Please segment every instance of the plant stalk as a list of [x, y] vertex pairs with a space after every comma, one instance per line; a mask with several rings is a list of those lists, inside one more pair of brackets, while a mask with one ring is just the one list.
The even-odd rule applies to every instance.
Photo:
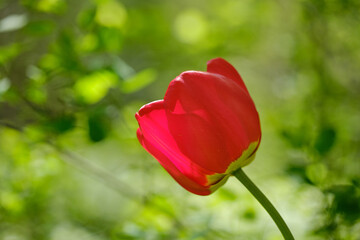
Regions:
[[269, 214], [275, 223], [282, 234], [285, 240], [294, 240], [294, 238], [290, 230], [285, 222], [279, 213], [273, 205], [268, 199], [260, 190], [248, 177], [241, 168], [237, 169], [233, 174], [250, 192], [258, 201], [265, 209]]

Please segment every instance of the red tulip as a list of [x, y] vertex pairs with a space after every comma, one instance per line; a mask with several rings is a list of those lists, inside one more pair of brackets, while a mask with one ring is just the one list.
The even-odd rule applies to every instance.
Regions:
[[242, 79], [234, 67], [222, 58], [217, 58], [207, 62], [207, 72], [195, 71], [187, 71], [182, 73], [171, 82], [163, 100], [155, 101], [145, 105], [135, 114], [140, 127], [137, 131], [137, 137], [144, 148], [153, 155], [177, 182], [190, 192], [200, 195], [208, 195], [224, 184], [234, 171], [248, 164], [253, 160], [261, 138], [261, 134], [259, 118], [256, 108]]

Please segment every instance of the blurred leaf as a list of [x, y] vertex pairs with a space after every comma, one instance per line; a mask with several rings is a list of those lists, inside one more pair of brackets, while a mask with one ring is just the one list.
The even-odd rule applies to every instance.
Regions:
[[96, 16], [96, 9], [95, 7], [91, 7], [87, 9], [86, 9], [79, 13], [77, 20], [78, 23], [80, 27], [84, 28], [88, 28], [93, 25], [95, 16]]
[[39, 0], [36, 7], [39, 11], [55, 13], [59, 14], [63, 13], [66, 9], [67, 5], [65, 0]]
[[1, 206], [13, 214], [16, 214], [20, 213], [23, 209], [23, 201], [19, 195], [12, 192], [7, 191], [4, 191], [0, 192], [0, 206]]
[[116, 28], [121, 29], [124, 24], [127, 17], [127, 13], [125, 8], [119, 1], [111, 0], [107, 0], [105, 1], [101, 1], [98, 6], [95, 19], [97, 23], [103, 26], [108, 27], [112, 27]]
[[25, 26], [24, 31], [26, 34], [42, 36], [40, 35], [46, 35], [52, 33], [55, 27], [55, 25], [52, 21], [48, 20], [35, 20], [30, 22]]
[[111, 126], [111, 122], [109, 118], [107, 117], [103, 111], [98, 111], [98, 112], [90, 114], [89, 118], [88, 116], [88, 121], [89, 137], [91, 141], [96, 142], [102, 141], [107, 136]]
[[308, 177], [306, 173], [306, 164], [304, 163], [299, 163], [293, 162], [288, 164], [286, 171], [290, 176], [294, 177], [301, 182], [307, 183], [309, 184], [313, 184], [313, 183]]
[[121, 229], [119, 230], [115, 230], [111, 232], [111, 240], [135, 240], [139, 238], [137, 236], [133, 236], [122, 232], [123, 230]]
[[111, 60], [112, 69], [120, 76], [124, 79], [130, 79], [135, 74], [135, 70], [126, 63], [125, 61], [118, 57], [114, 56]]
[[208, 30], [208, 26], [207, 21], [201, 12], [194, 9], [190, 9], [180, 13], [177, 17], [175, 21], [174, 29], [177, 37], [180, 41], [187, 43], [194, 43], [198, 42], [203, 39], [206, 35]]
[[116, 29], [112, 28], [102, 28], [98, 31], [97, 35], [99, 39], [99, 43], [100, 47], [104, 50], [118, 53], [121, 50], [123, 42], [123, 36], [121, 32]]
[[154, 69], [150, 68], [143, 70], [138, 73], [134, 76], [130, 78], [123, 81], [121, 87], [122, 92], [127, 93], [131, 93], [139, 90], [143, 88], [148, 85], [156, 79], [157, 73]]
[[318, 136], [315, 143], [315, 149], [322, 155], [326, 154], [332, 147], [333, 146], [336, 139], [336, 132], [334, 128], [330, 127], [322, 127]]
[[314, 163], [316, 164], [312, 164], [306, 167], [306, 175], [310, 181], [311, 181], [316, 184], [319, 184], [325, 181], [328, 171], [327, 166], [321, 163]]
[[344, 220], [352, 224], [353, 223], [359, 220], [360, 212], [360, 189], [352, 185], [338, 185], [326, 190], [334, 196], [333, 203], [332, 207], [335, 213], [337, 213], [341, 214], [344, 218]]
[[360, 175], [359, 178], [352, 179], [352, 182], [355, 187], [359, 189], [360, 189]]
[[257, 216], [256, 210], [253, 208], [252, 207], [248, 207], [243, 214], [243, 218], [251, 221], [255, 220]]
[[307, 131], [308, 130], [304, 127], [299, 127], [301, 128], [283, 129], [281, 133], [281, 134], [285, 140], [286, 140], [295, 148], [301, 148], [305, 146], [309, 143]]
[[62, 68], [64, 68], [67, 70], [75, 71], [79, 71], [82, 67], [77, 53], [76, 50], [75, 37], [73, 32], [71, 31], [63, 31], [58, 38], [57, 44], [53, 45], [54, 52], [58, 59]]
[[46, 137], [46, 132], [44, 132], [42, 128], [40, 126], [36, 125], [28, 125], [30, 126], [26, 126], [26, 129], [25, 127], [24, 131], [29, 139], [34, 142], [45, 141]]
[[24, 14], [14, 14], [3, 18], [0, 22], [0, 32], [4, 32], [17, 30], [21, 28], [26, 25], [27, 21], [27, 16]]
[[66, 132], [74, 128], [76, 120], [74, 116], [70, 115], [61, 115], [56, 118], [52, 119], [48, 122], [45, 125], [45, 127], [49, 129], [50, 131], [55, 133], [57, 134], [61, 134]]
[[131, 240], [142, 239], [144, 238], [144, 234], [142, 231], [137, 225], [133, 224], [128, 224], [125, 228], [122, 226], [118, 226], [114, 228], [111, 232], [111, 240]]
[[22, 47], [17, 43], [12, 43], [12, 44], [5, 46], [1, 46], [0, 49], [0, 65], [6, 63], [18, 55], [21, 51]]
[[50, 13], [61, 14], [65, 12], [67, 8], [67, 4], [65, 0], [35, 0], [37, 1], [31, 0], [21, 0], [21, 4], [33, 10], [39, 11], [41, 12]]
[[1, 99], [1, 95], [7, 91], [10, 87], [10, 82], [7, 78], [3, 78], [1, 79], [0, 80], [0, 101]]
[[35, 103], [38, 104], [42, 104], [46, 102], [47, 98], [47, 94], [45, 90], [41, 85], [41, 87], [33, 85], [28, 87], [27, 87], [26, 91], [26, 95], [30, 101]]
[[105, 96], [110, 88], [115, 86], [118, 81], [118, 76], [113, 73], [109, 71], [104, 70], [102, 71], [98, 71], [80, 78], [75, 84], [74, 89], [80, 98], [86, 103], [92, 104], [97, 102]]
[[92, 34], [86, 34], [79, 42], [79, 44], [78, 49], [83, 52], [88, 52], [92, 51], [96, 49], [98, 45], [98, 37], [96, 35]]
[[61, 62], [59, 58], [56, 55], [52, 54], [45, 54], [41, 59], [39, 65], [43, 68], [47, 70], [52, 70], [57, 69], [61, 66]]

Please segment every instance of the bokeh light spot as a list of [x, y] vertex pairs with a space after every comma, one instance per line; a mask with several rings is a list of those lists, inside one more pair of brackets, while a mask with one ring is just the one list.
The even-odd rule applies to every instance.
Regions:
[[98, 6], [95, 19], [97, 23], [103, 26], [108, 27], [112, 27], [121, 29], [123, 26], [127, 17], [127, 13], [125, 8], [120, 2], [116, 1], [110, 1], [112, 0], [108, 1], [100, 2]]
[[98, 101], [104, 97], [107, 93], [110, 87], [114, 86], [118, 82], [118, 77], [113, 73], [109, 71], [100, 71], [86, 76], [82, 78], [77, 81], [74, 87], [75, 91], [84, 102], [92, 104]]
[[191, 44], [198, 42], [203, 39], [207, 35], [208, 29], [208, 24], [205, 18], [202, 13], [197, 10], [190, 9], [183, 12], [179, 14], [175, 20], [174, 28], [175, 34], [179, 41]]

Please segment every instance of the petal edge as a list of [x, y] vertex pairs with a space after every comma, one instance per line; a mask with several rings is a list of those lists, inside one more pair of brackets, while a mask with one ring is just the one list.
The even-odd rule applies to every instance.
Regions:
[[207, 62], [207, 72], [219, 74], [233, 80], [234, 81], [238, 84], [239, 84], [241, 88], [245, 90], [245, 92], [249, 94], [244, 82], [237, 70], [228, 62], [222, 58], [216, 58]]

